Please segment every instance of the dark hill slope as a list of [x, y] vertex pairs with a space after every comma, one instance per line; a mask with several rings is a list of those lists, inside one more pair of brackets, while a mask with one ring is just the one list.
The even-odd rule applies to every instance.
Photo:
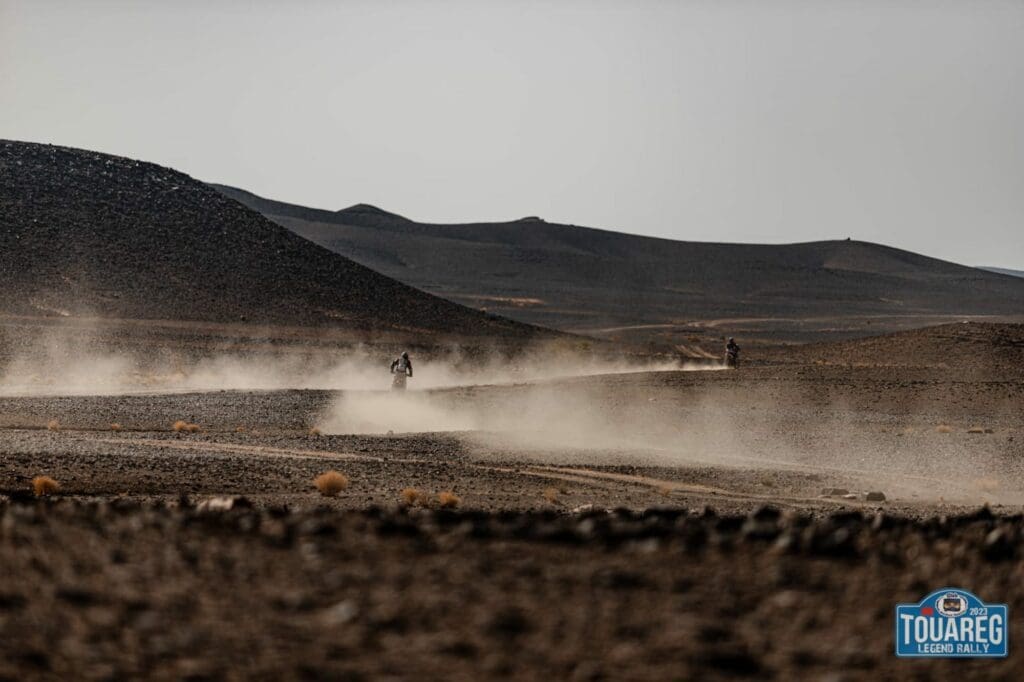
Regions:
[[94, 315], [126, 318], [249, 322], [340, 327], [364, 330], [411, 330], [466, 335], [529, 336], [542, 331], [463, 307], [406, 286], [302, 238], [200, 182], [178, 172], [147, 163], [82, 150], [0, 140], [0, 313]]
[[[893, 366], [938, 367], [951, 370], [974, 372], [980, 377], [1017, 381], [1024, 372], [1024, 324], [1000, 324], [966, 322], [948, 324], [834, 343], [810, 344], [796, 348], [790, 348], [779, 357], [786, 362], [816, 362], [856, 366]], [[999, 386], [993, 386], [990, 390], [999, 391]]]
[[[218, 186], [221, 191], [264, 212], [267, 216], [303, 236], [402, 281], [467, 304], [485, 306], [521, 320], [564, 329], [579, 330], [678, 323], [726, 318], [908, 318], [956, 315], [1016, 315], [1024, 313], [1024, 280], [971, 268], [880, 245], [855, 241], [833, 241], [780, 245], [731, 244], [672, 241], [529, 219], [509, 222], [449, 225], [419, 223], [364, 205], [335, 212], [319, 211], [259, 198], [236, 189]], [[861, 332], [878, 333], [876, 325]]]

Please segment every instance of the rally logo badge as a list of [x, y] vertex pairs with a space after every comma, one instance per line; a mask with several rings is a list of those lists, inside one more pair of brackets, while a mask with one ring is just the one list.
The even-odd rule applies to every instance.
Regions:
[[896, 655], [902, 657], [1007, 657], [1008, 611], [1006, 604], [986, 604], [973, 594], [962, 589], [946, 588], [929, 594], [917, 604], [897, 604], [896, 609]]

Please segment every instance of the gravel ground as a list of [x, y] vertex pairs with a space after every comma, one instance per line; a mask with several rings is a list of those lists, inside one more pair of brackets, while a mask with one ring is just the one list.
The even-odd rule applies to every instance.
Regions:
[[[68, 495], [126, 494], [174, 499], [180, 494], [245, 494], [268, 503], [315, 504], [316, 494], [309, 481], [321, 470], [336, 467], [352, 479], [351, 493], [333, 503], [349, 507], [392, 504], [405, 486], [455, 491], [472, 508], [497, 510], [579, 506], [732, 505], [745, 512], [765, 501], [828, 508], [865, 500], [819, 499], [824, 488], [847, 489], [852, 495], [881, 490], [888, 504], [912, 513], [1024, 502], [1024, 418], [1017, 406], [1024, 404], [1024, 381], [976, 382], [928, 370], [893, 371], [816, 367], [751, 369], [740, 372], [661, 372], [592, 377], [539, 383], [408, 392], [228, 391], [163, 395], [0, 397], [0, 490], [18, 490], [33, 476], [47, 474], [61, 481]], [[177, 420], [199, 425], [197, 434], [173, 431]], [[550, 486], [559, 489], [557, 506], [543, 496]]]
[[[497, 678], [638, 679], [1018, 679], [1021, 606], [1024, 382], [1014, 371], [1000, 375], [932, 366], [884, 366], [750, 366], [735, 372], [656, 372], [426, 391], [230, 391], [112, 396], [0, 396], [0, 678], [121, 679]], [[1010, 658], [985, 661], [912, 661], [893, 656], [893, 607], [945, 586], [957, 586], [1011, 607]], [[333, 497], [320, 495], [312, 479], [330, 468], [344, 473], [350, 484]], [[60, 493], [37, 502], [29, 490], [39, 474], [58, 480]], [[233, 510], [209, 509], [211, 498], [232, 498]], [[173, 430], [178, 420], [198, 425], [197, 432]], [[441, 509], [440, 493], [453, 493], [452, 508]]]
[[[248, 679], [456, 679], [553, 677], [567, 679], [1021, 679], [1022, 660], [922, 661], [898, 659], [892, 654], [893, 604], [917, 600], [938, 585], [967, 585], [988, 599], [1008, 602], [1011, 615], [1023, 607], [1020, 517], [997, 519], [985, 514], [912, 523], [883, 514], [839, 513], [820, 518], [765, 508], [745, 517], [668, 511], [562, 514], [367, 509], [363, 512], [256, 510], [205, 512], [189, 506], [142, 505], [121, 501], [86, 504], [67, 502], [0, 504], [0, 676], [4, 679]], [[1011, 621], [1011, 643], [1024, 635], [1018, 618]]]

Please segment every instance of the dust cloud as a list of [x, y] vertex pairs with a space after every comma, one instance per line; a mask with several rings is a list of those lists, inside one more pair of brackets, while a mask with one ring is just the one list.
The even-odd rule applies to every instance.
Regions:
[[[0, 368], [0, 396], [90, 395], [231, 390], [271, 390], [304, 389], [356, 391], [384, 390], [390, 386], [389, 357], [376, 348], [356, 346], [339, 352], [299, 352], [288, 350], [277, 353], [241, 353], [228, 350], [196, 359], [160, 347], [151, 354], [106, 351], [79, 347], [72, 339], [62, 336], [43, 336]], [[484, 384], [503, 385], [574, 377], [646, 371], [650, 372], [719, 369], [720, 365], [700, 364], [680, 359], [613, 359], [559, 350], [539, 349], [511, 359], [496, 354], [492, 357], [466, 357], [456, 350], [440, 356], [422, 359], [413, 354], [415, 377], [410, 383], [417, 390]]]
[[67, 338], [42, 338], [0, 367], [0, 396], [110, 395], [199, 391], [317, 389], [338, 392], [315, 424], [323, 434], [453, 433], [475, 459], [496, 461], [595, 466], [685, 467], [690, 471], [727, 470], [771, 494], [799, 482], [802, 490], [839, 484], [856, 490], [877, 489], [905, 499], [1024, 502], [1024, 473], [993, 440], [969, 440], [963, 428], [952, 434], [938, 434], [933, 426], [950, 418], [927, 406], [901, 405], [898, 417], [832, 385], [824, 397], [782, 387], [782, 382], [701, 381], [699, 375], [667, 372], [722, 369], [718, 364], [691, 364], [680, 359], [612, 359], [571, 352], [530, 351], [519, 356], [467, 357], [456, 351], [429, 356], [412, 353], [415, 370], [408, 392], [390, 391], [389, 354], [369, 345], [336, 352], [287, 350], [277, 353], [248, 354], [230, 350], [191, 360], [179, 352], [112, 352], [80, 347]]
[[[822, 488], [841, 487], [856, 491], [882, 490], [891, 497], [936, 501], [1019, 503], [1024, 500], [1024, 475], [1019, 466], [1009, 467], [997, 448], [971, 448], [965, 432], [947, 437], [928, 428], [909, 436], [883, 415], [873, 418], [856, 402], [838, 397], [826, 405], [797, 389], [763, 388], [746, 384], [707, 382], [683, 386], [660, 375], [625, 377], [596, 377], [510, 386], [482, 386], [407, 392], [341, 392], [317, 425], [326, 434], [367, 434], [448, 432], [461, 441], [475, 460], [525, 464], [624, 467], [680, 467], [699, 472], [730, 470], [730, 481], [744, 480], [744, 487], [766, 495], [785, 495], [786, 489], [819, 494]], [[919, 423], [928, 416], [909, 417]]]

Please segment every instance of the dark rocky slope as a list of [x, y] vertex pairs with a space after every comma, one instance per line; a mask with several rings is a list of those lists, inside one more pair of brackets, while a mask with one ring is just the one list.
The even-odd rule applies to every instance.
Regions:
[[89, 315], [125, 318], [248, 322], [417, 332], [526, 337], [543, 332], [534, 328], [471, 310], [404, 285], [306, 240], [184, 174], [152, 164], [83, 150], [0, 140], [0, 313], [34, 315]]
[[846, 240], [770, 245], [688, 242], [659, 239], [531, 219], [503, 222], [451, 225], [419, 223], [363, 204], [332, 213], [268, 200], [234, 188], [217, 186], [220, 190], [309, 239], [397, 279], [468, 305], [481, 306], [526, 322], [579, 331], [637, 325], [684, 325], [691, 321], [730, 318], [828, 319], [819, 326], [834, 330], [836, 319], [875, 318], [875, 325], [858, 331], [870, 334], [907, 325], [885, 321], [972, 315], [1020, 315], [1024, 310], [1024, 280], [940, 260], [877, 244]]

